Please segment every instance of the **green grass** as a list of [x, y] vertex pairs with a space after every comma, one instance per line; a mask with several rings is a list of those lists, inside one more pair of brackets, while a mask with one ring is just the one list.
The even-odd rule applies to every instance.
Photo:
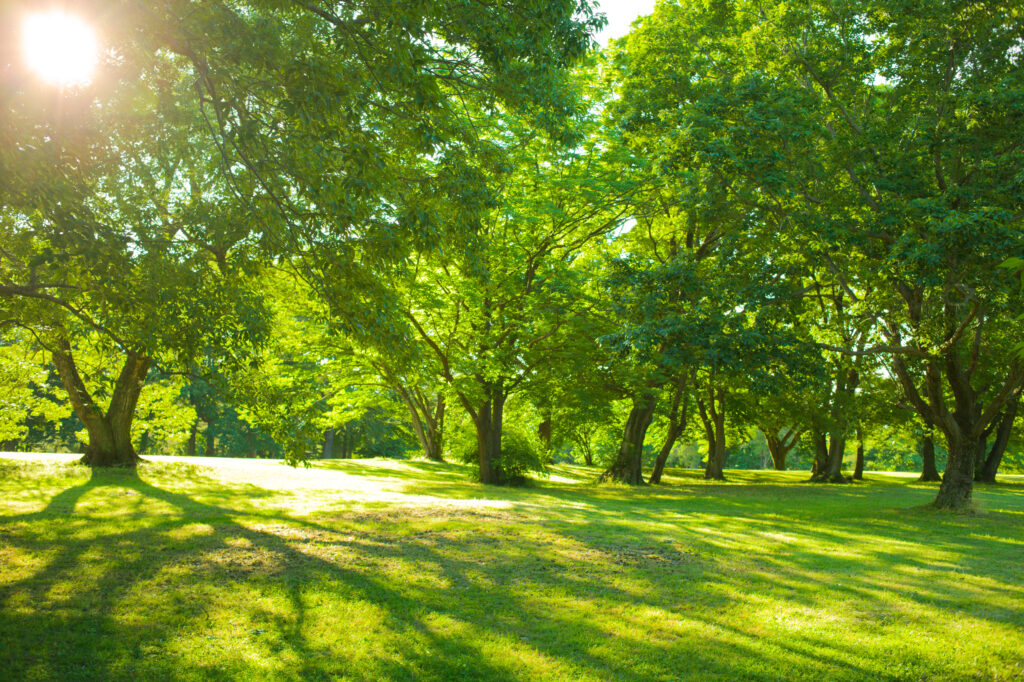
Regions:
[[164, 460], [129, 471], [91, 471], [55, 456], [30, 459], [0, 458], [0, 677], [7, 679], [367, 679], [664, 680], [687, 679], [1007, 679], [1024, 677], [1024, 478], [978, 489], [978, 515], [939, 514], [925, 508], [936, 488], [896, 475], [873, 474], [862, 484], [824, 487], [802, 483], [802, 473], [730, 472], [728, 484], [706, 484], [693, 472], [670, 472], [666, 486], [637, 489], [592, 485], [593, 470], [556, 466], [551, 479], [524, 490], [491, 489], [468, 483], [462, 466], [358, 459], [293, 470], [274, 462], [225, 460], [208, 467]]

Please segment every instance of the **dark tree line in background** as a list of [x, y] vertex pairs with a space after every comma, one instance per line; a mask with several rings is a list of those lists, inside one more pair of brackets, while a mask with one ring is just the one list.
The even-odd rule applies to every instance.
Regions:
[[6, 394], [0, 437], [9, 448], [71, 447], [81, 437], [90, 465], [131, 465], [145, 452], [287, 458], [422, 455], [471, 462], [483, 483], [512, 484], [558, 460], [586, 463], [604, 480], [660, 483], [667, 467], [701, 467], [708, 479], [724, 479], [729, 467], [808, 469], [813, 482], [847, 482], [871, 468], [920, 470], [922, 481], [941, 480], [936, 507], [968, 506], [974, 483], [1024, 465], [1015, 429], [1024, 376], [1019, 337], [1024, 249], [1024, 13], [997, 1], [664, 2], [607, 50], [596, 53], [590, 37], [602, 20], [588, 0], [396, 3], [379, 1], [189, 3], [82, 3], [111, 49], [92, 86], [57, 93], [34, 84], [0, 35], [0, 326], [0, 386]]

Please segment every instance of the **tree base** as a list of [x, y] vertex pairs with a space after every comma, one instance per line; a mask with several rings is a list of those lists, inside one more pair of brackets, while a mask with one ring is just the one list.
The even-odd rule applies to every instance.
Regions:
[[851, 477], [845, 476], [841, 474], [835, 475], [826, 474], [816, 474], [811, 477], [808, 482], [815, 483], [825, 483], [844, 484], [851, 483], [855, 480]]
[[935, 475], [929, 474], [922, 474], [917, 480], [917, 482], [927, 483], [936, 482], [941, 482], [942, 479], [940, 475], [936, 473]]
[[115, 467], [124, 468], [133, 468], [143, 461], [134, 450], [130, 452], [86, 452], [78, 462], [83, 465], [91, 467], [102, 468], [111, 468]]
[[599, 483], [613, 481], [635, 486], [644, 485], [645, 482], [641, 473], [631, 466], [620, 466], [614, 465], [603, 472], [598, 479]]

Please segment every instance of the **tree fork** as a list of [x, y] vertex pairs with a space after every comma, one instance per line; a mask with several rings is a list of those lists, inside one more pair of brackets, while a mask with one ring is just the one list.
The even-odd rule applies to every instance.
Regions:
[[111, 396], [110, 404], [105, 415], [95, 402], [81, 378], [74, 360], [69, 342], [61, 337], [51, 356], [75, 412], [85, 425], [88, 433], [88, 444], [80, 462], [88, 466], [100, 467], [121, 466], [134, 467], [140, 460], [131, 441], [131, 428], [139, 396], [150, 365], [149, 358], [134, 352], [129, 351]]

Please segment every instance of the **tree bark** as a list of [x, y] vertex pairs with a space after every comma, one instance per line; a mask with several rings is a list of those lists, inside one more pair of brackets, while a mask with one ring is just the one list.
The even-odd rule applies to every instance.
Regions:
[[485, 388], [486, 399], [476, 412], [475, 424], [477, 435], [479, 478], [481, 483], [492, 485], [503, 485], [508, 483], [507, 476], [501, 465], [501, 443], [503, 423], [503, 410], [506, 396], [500, 385], [489, 384]]
[[115, 385], [106, 414], [97, 405], [85, 386], [76, 366], [69, 343], [64, 339], [60, 339], [52, 355], [54, 364], [74, 410], [85, 425], [88, 433], [88, 444], [80, 463], [96, 467], [119, 466], [135, 466], [140, 460], [131, 441], [131, 428], [138, 400], [150, 363], [149, 358], [133, 352], [129, 352]]
[[813, 481], [820, 476], [827, 470], [827, 466], [829, 455], [829, 444], [827, 434], [821, 431], [814, 431], [812, 435], [815, 448], [815, 454], [812, 466], [811, 477]]
[[947, 463], [937, 497], [933, 504], [937, 509], [963, 509], [970, 505], [972, 495], [976, 457], [977, 442], [947, 436]]
[[[848, 482], [848, 478], [843, 475], [842, 469], [846, 443], [845, 435], [835, 434], [830, 434], [827, 447], [824, 453], [824, 460], [823, 464], [811, 480], [817, 482], [840, 483]], [[821, 437], [824, 441], [824, 433]]]
[[709, 386], [707, 390], [708, 394], [707, 402], [698, 397], [697, 402], [700, 416], [704, 426], [708, 444], [708, 452], [704, 478], [708, 480], [724, 480], [724, 470], [726, 443], [725, 438], [725, 389]]
[[443, 462], [443, 428], [446, 404], [444, 396], [439, 393], [432, 408], [419, 390], [414, 393], [404, 390], [398, 390], [409, 411], [414, 431], [427, 459], [439, 462]]
[[863, 480], [863, 476], [865, 461], [864, 463], [865, 455], [865, 448], [863, 442], [858, 442], [858, 445], [856, 453], [856, 457], [855, 468], [853, 476], [853, 480]]
[[323, 447], [321, 453], [321, 459], [329, 459], [333, 457], [333, 448], [335, 432], [334, 426], [325, 430]]
[[686, 427], [688, 416], [685, 379], [686, 375], [682, 374], [680, 379], [676, 382], [672, 394], [668, 428], [662, 447], [657, 456], [649, 480], [650, 484], [660, 484], [667, 461], [676, 441]]
[[608, 469], [601, 475], [600, 480], [616, 480], [632, 485], [640, 485], [644, 483], [642, 472], [642, 460], [644, 440], [656, 409], [657, 399], [653, 393], [645, 393], [633, 398], [633, 406], [627, 419], [617, 457]]
[[922, 473], [918, 480], [921, 482], [937, 482], [943, 480], [937, 470], [935, 456], [934, 441], [931, 435], [927, 435], [922, 438], [921, 451], [922, 459], [923, 463], [922, 468]]
[[198, 417], [192, 421], [190, 428], [189, 438], [187, 442], [186, 455], [192, 457], [196, 455], [197, 436], [198, 428]]
[[204, 455], [208, 457], [212, 457], [216, 456], [216, 437], [212, 421], [208, 421], [205, 433], [205, 440], [206, 442]]
[[1008, 403], [996, 429], [996, 439], [988, 453], [979, 471], [976, 471], [975, 480], [979, 482], [996, 483], [996, 475], [1010, 438], [1019, 407], [1020, 402], [1019, 398]]
[[782, 471], [786, 469], [786, 461], [788, 454], [797, 443], [801, 432], [794, 427], [788, 427], [782, 435], [777, 431], [767, 427], [760, 427], [765, 437], [772, 462], [773, 468], [778, 471]]

